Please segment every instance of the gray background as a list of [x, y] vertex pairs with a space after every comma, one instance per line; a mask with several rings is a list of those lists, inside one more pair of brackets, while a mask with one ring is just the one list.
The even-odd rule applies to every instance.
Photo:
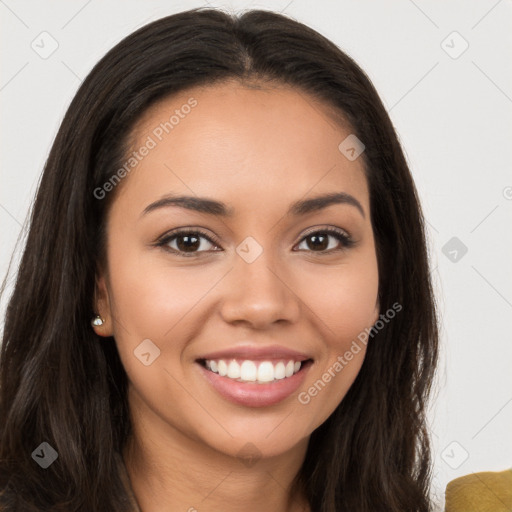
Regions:
[[[511, 150], [512, 135], [511, 0], [428, 2], [424, 0], [403, 0], [391, 2], [304, 0], [208, 2], [192, 1], [35, 1], [0, 0], [2, 62], [0, 79], [1, 129], [0, 221], [1, 229], [0, 270], [6, 275], [10, 258], [26, 219], [50, 146], [66, 109], [83, 78], [108, 49], [137, 28], [160, 17], [202, 5], [220, 6], [232, 11], [256, 8], [278, 10], [307, 24], [335, 42], [361, 65], [378, 89], [400, 137], [418, 187], [428, 225], [433, 274], [441, 314], [442, 330], [442, 357], [437, 385], [438, 397], [429, 414], [435, 451], [435, 493], [441, 510], [446, 482], [458, 476], [481, 471], [497, 471], [512, 467], [512, 394], [510, 326], [512, 302], [510, 210], [512, 206]], [[12, 284], [21, 247], [17, 247], [8, 280]], [[6, 299], [0, 305], [3, 319]]]

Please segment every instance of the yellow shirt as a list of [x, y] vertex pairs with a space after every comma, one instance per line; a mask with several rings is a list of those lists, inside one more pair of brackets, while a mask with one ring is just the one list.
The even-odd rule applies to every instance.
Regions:
[[445, 503], [445, 512], [512, 512], [512, 468], [499, 472], [482, 472], [469, 474], [455, 479], [449, 482], [446, 488]]

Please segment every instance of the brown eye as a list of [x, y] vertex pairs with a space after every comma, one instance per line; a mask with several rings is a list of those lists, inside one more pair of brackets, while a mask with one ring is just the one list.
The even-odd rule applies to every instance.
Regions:
[[201, 237], [194, 235], [179, 234], [174, 237], [176, 241], [177, 249], [184, 252], [193, 252], [198, 249], [201, 245]]
[[[308, 234], [302, 239], [301, 244], [306, 244], [306, 250], [314, 252], [326, 252], [328, 253], [349, 248], [354, 245], [355, 242], [345, 232], [330, 228], [328, 229], [318, 230]], [[329, 239], [334, 239], [338, 241], [333, 243]]]
[[217, 247], [216, 243], [212, 240], [210, 236], [203, 232], [198, 230], [177, 231], [179, 232], [169, 233], [156, 244], [170, 251], [186, 257], [199, 255], [202, 253], [211, 251], [211, 246]]

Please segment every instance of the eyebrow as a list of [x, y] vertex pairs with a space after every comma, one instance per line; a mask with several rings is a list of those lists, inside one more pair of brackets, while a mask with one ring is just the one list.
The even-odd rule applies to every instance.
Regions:
[[[142, 212], [141, 217], [155, 210], [162, 208], [175, 206], [203, 213], [224, 217], [233, 217], [234, 211], [232, 207], [228, 207], [225, 203], [204, 197], [190, 196], [182, 196], [170, 194], [148, 205]], [[345, 204], [353, 206], [360, 212], [363, 218], [367, 218], [360, 202], [353, 196], [344, 192], [337, 192], [320, 195], [309, 199], [301, 200], [292, 203], [287, 213], [289, 215], [299, 216], [318, 211], [335, 204]]]

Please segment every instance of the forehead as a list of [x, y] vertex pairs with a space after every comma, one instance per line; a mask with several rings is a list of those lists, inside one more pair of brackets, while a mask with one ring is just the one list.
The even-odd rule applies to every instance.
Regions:
[[139, 161], [122, 187], [127, 189], [125, 193], [153, 200], [166, 193], [175, 192], [215, 197], [239, 209], [269, 208], [279, 200], [287, 204], [303, 196], [328, 191], [346, 192], [355, 195], [368, 211], [368, 194], [363, 159], [349, 160], [337, 147], [352, 133], [349, 125], [334, 121], [331, 108], [306, 93], [287, 86], [246, 87], [238, 83], [228, 82], [212, 86], [192, 88], [158, 102], [145, 112], [136, 125], [131, 136], [132, 151], [139, 152], [145, 146], [150, 148]]

